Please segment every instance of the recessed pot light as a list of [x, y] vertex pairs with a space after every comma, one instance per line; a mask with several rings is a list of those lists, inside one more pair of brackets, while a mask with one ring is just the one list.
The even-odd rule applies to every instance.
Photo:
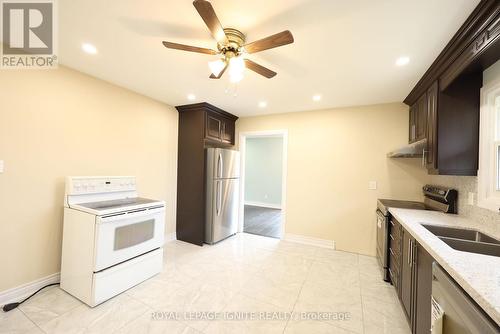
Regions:
[[317, 102], [321, 100], [321, 95], [317, 94], [312, 97], [313, 101]]
[[188, 94], [187, 97], [188, 100], [193, 101], [197, 98], [196, 97], [194, 94]]
[[97, 48], [93, 45], [89, 43], [83, 43], [82, 46], [82, 50], [87, 53], [90, 54], [97, 54]]
[[396, 61], [396, 65], [399, 66], [403, 66], [407, 65], [410, 61], [410, 58], [406, 56], [401, 56], [403, 57], [399, 57]]
[[265, 108], [267, 107], [267, 103], [266, 101], [262, 101], [258, 103], [259, 108]]

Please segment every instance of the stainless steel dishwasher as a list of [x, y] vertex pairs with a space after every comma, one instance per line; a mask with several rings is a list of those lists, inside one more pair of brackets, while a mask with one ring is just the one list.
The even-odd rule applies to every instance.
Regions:
[[485, 314], [483, 310], [475, 303], [449, 275], [444, 269], [434, 262], [433, 267], [432, 295], [433, 303], [433, 314], [437, 307], [442, 313], [442, 320], [435, 321], [432, 333], [453, 334], [499, 334], [499, 326]]

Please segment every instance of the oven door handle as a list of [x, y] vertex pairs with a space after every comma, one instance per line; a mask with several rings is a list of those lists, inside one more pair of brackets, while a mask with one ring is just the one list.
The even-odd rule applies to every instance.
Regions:
[[137, 219], [143, 217], [154, 217], [161, 216], [165, 211], [165, 207], [149, 209], [126, 213], [126, 212], [113, 215], [105, 216], [98, 216], [96, 220], [97, 223], [115, 223], [120, 221], [124, 221], [132, 219]]
[[385, 217], [381, 211], [377, 210], [376, 213], [377, 215], [380, 219], [385, 220], [386, 217]]
[[376, 215], [377, 213], [377, 224], [378, 228], [384, 228], [386, 218], [381, 212], [377, 210]]

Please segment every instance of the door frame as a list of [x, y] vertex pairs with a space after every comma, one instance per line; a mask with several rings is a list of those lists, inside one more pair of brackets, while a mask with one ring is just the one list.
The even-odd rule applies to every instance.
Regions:
[[282, 184], [281, 209], [282, 213], [281, 228], [281, 239], [284, 239], [285, 235], [286, 213], [286, 200], [287, 178], [287, 172], [288, 132], [285, 128], [280, 130], [254, 131], [242, 132], [239, 133], [239, 146], [241, 163], [240, 168], [241, 173], [240, 177], [241, 181], [240, 186], [240, 201], [238, 227], [238, 232], [243, 233], [244, 221], [245, 177], [246, 142], [247, 138], [281, 137], [283, 139], [282, 152]]

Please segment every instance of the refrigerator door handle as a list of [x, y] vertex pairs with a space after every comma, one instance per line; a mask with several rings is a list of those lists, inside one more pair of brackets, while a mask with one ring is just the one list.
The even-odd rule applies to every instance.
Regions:
[[216, 215], [219, 216], [221, 211], [222, 203], [222, 181], [217, 181], [217, 185], [216, 204]]
[[215, 177], [218, 179], [222, 178], [222, 153], [218, 153], [220, 154], [217, 157], [217, 175]]
[[222, 153], [219, 153], [219, 162], [220, 160], [219, 167], [219, 177], [222, 178], [222, 171], [224, 170], [224, 166], [223, 163], [224, 163], [222, 159]]

